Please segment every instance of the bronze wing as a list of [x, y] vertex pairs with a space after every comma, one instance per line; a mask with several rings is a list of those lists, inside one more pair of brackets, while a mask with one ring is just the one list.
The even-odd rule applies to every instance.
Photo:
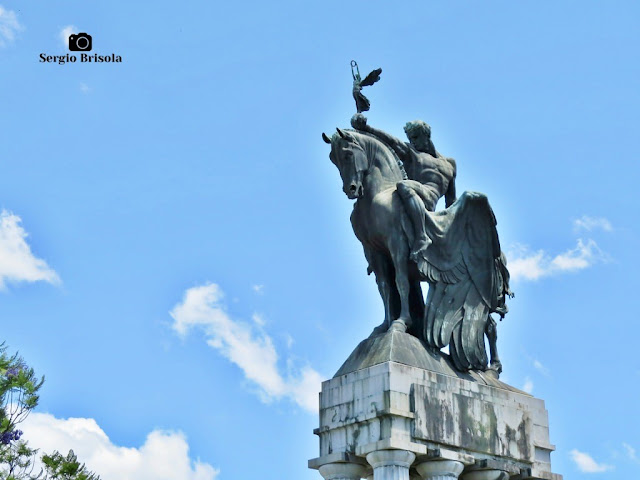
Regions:
[[[484, 338], [485, 330], [490, 313], [495, 312], [503, 316], [506, 312], [505, 298], [509, 293], [509, 277], [504, 257], [501, 253], [496, 227], [495, 217], [486, 197], [479, 193], [465, 192], [454, 204], [444, 211], [435, 213], [429, 212], [430, 220], [427, 233], [433, 241], [418, 261], [418, 266], [422, 275], [430, 284], [426, 305], [423, 327], [424, 338], [428, 345], [439, 349], [449, 344], [451, 359], [458, 370], [485, 370], [488, 362]], [[429, 233], [429, 229], [438, 231]]]
[[380, 76], [382, 71], [381, 67], [370, 72], [360, 83], [361, 86], [368, 86], [372, 85], [378, 81], [380, 80]]

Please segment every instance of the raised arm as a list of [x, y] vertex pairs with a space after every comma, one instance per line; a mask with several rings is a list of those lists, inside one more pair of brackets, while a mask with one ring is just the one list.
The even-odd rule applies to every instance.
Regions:
[[405, 142], [381, 130], [376, 129], [366, 124], [367, 120], [365, 116], [357, 112], [351, 119], [351, 124], [354, 129], [370, 133], [380, 139], [395, 151], [398, 156], [402, 159], [407, 155], [408, 151]]

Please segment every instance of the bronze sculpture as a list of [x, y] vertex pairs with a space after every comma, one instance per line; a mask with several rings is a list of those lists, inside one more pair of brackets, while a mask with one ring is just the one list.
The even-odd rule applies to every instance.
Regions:
[[357, 112], [360, 113], [364, 111], [368, 111], [370, 108], [370, 101], [361, 93], [362, 87], [372, 85], [379, 80], [382, 69], [379, 68], [371, 72], [363, 79], [361, 78], [358, 66], [356, 62], [352, 60], [351, 63], [353, 82], [352, 94], [356, 103]]
[[[382, 131], [369, 127], [361, 113], [363, 105], [356, 96], [355, 81], [359, 79], [359, 72], [354, 77], [354, 95], [358, 112], [350, 121], [355, 130], [337, 130], [330, 140], [323, 132], [323, 140], [331, 145], [330, 159], [337, 166], [343, 181], [343, 192], [351, 199], [356, 199], [351, 220], [354, 231], [363, 246], [369, 273], [374, 273], [385, 311], [384, 322], [371, 333], [377, 335], [392, 329], [413, 334], [435, 351], [449, 345], [451, 362], [460, 371], [493, 369], [498, 375], [502, 368], [498, 355], [496, 325], [490, 313], [496, 313], [503, 317], [507, 311], [505, 300], [511, 294], [505, 258], [500, 249], [495, 217], [485, 195], [474, 192], [465, 192], [456, 200], [455, 187], [456, 163], [436, 152], [430, 137], [430, 128], [422, 121], [411, 122], [404, 128], [411, 143], [405, 143]], [[429, 282], [429, 291], [425, 305], [422, 295], [420, 281]], [[436, 212], [434, 207], [441, 196], [445, 197], [446, 209]], [[486, 335], [489, 342], [491, 359], [489, 366], [484, 340]], [[374, 76], [378, 80], [381, 69], [373, 71], [367, 78]]]

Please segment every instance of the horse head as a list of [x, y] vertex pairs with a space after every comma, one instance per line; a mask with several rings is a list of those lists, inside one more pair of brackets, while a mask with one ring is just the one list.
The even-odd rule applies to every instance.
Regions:
[[363, 183], [369, 166], [369, 161], [365, 151], [358, 141], [358, 138], [352, 132], [346, 131], [336, 128], [337, 132], [330, 140], [323, 132], [322, 136], [324, 141], [331, 145], [330, 161], [338, 168], [343, 182], [343, 190], [349, 199], [358, 199], [364, 195], [364, 187]]

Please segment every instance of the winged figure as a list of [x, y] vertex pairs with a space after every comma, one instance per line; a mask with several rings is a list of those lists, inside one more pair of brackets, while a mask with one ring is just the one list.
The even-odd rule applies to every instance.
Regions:
[[370, 102], [361, 92], [363, 87], [372, 85], [380, 80], [381, 68], [376, 69], [372, 71], [363, 79], [361, 78], [357, 62], [351, 61], [353, 81], [353, 96], [355, 100], [358, 114], [359, 113], [370, 110]]

